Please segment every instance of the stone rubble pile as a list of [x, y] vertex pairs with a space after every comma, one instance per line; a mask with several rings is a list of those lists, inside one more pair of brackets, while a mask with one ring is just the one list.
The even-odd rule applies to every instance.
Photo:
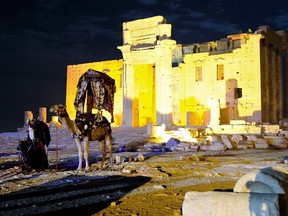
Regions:
[[[180, 128], [177, 130], [172, 130], [166, 131], [165, 125], [158, 126], [152, 126], [152, 130], [151, 137], [154, 138], [154, 142], [151, 142], [144, 146], [144, 149], [148, 151], [225, 151], [231, 149], [266, 149], [270, 148], [275, 149], [288, 149], [288, 133], [286, 136], [286, 131], [280, 130], [279, 126], [268, 125], [268, 127], [265, 127], [267, 133], [261, 134], [255, 133], [257, 134], [235, 134], [231, 133], [223, 134], [217, 134], [209, 132], [210, 128], [203, 133], [203, 129], [199, 130], [195, 133], [195, 130], [191, 130], [190, 128]], [[147, 132], [149, 135], [149, 129], [147, 125]]]
[[[188, 152], [211, 151], [220, 152], [232, 149], [240, 150], [247, 149], [279, 149], [288, 150], [288, 134], [286, 135], [284, 130], [281, 130], [281, 135], [278, 130], [274, 133], [270, 132], [267, 134], [234, 134], [230, 133], [224, 134], [217, 134], [211, 133], [210, 128], [187, 128], [169, 129], [164, 125], [154, 126], [148, 124], [146, 128], [139, 128], [130, 135], [128, 136], [118, 136], [118, 131], [126, 131], [125, 133], [129, 134], [129, 128], [113, 128], [112, 136], [114, 137], [113, 152], [127, 152], [131, 151], [142, 152]], [[52, 135], [58, 133], [59, 135], [69, 133], [59, 122], [51, 121], [50, 124], [50, 131]], [[132, 151], [128, 145], [132, 143], [134, 145]], [[273, 130], [280, 127], [274, 127], [270, 126], [268, 127]]]

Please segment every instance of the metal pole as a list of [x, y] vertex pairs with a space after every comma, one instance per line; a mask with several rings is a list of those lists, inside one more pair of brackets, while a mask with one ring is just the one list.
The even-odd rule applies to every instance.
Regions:
[[56, 173], [58, 170], [58, 125], [56, 128]]

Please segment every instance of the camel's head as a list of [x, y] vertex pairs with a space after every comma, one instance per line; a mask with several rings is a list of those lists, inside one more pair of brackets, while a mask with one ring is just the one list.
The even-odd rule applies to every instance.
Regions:
[[54, 112], [57, 116], [62, 117], [67, 117], [68, 115], [67, 111], [66, 110], [66, 106], [65, 106], [61, 104], [57, 105], [58, 104], [51, 106], [49, 110], [51, 111], [49, 112]]

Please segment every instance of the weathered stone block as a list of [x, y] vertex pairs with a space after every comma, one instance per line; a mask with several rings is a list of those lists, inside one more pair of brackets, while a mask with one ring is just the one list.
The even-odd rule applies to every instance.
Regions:
[[215, 135], [211, 135], [213, 136], [208, 136], [205, 138], [211, 142], [209, 143], [218, 142], [216, 141], [221, 141], [220, 137]]
[[171, 151], [176, 152], [184, 152], [185, 151], [185, 147], [181, 146], [173, 146], [172, 148], [171, 146]]
[[152, 131], [153, 125], [151, 122], [148, 122], [146, 128], [147, 126], [147, 135], [150, 136], [152, 135]]
[[280, 149], [288, 149], [288, 140], [284, 137], [282, 137], [276, 136], [272, 138], [272, 145], [277, 148]]
[[246, 148], [250, 149], [254, 149], [255, 146], [253, 141], [251, 140], [240, 140], [237, 145], [237, 149], [248, 149]]
[[266, 138], [259, 138], [256, 140], [256, 144], [267, 144], [266, 140], [264, 139]]
[[216, 146], [216, 145], [223, 146], [224, 145], [222, 141], [215, 141], [211, 143], [211, 145]]
[[197, 145], [190, 144], [186, 144], [184, 145], [183, 145], [185, 153], [186, 152], [195, 152], [199, 150], [199, 146]]
[[263, 125], [264, 129], [264, 132], [267, 134], [277, 134], [280, 130], [280, 126], [278, 125]]
[[204, 145], [200, 146], [199, 150], [202, 151], [224, 151], [226, 150], [226, 146], [222, 145]]
[[170, 148], [174, 147], [175, 146], [179, 145], [180, 141], [181, 140], [171, 137], [173, 138], [170, 138], [167, 142], [166, 146]]
[[249, 147], [249, 145], [247, 144], [239, 144], [241, 145], [237, 145], [237, 149], [248, 149]]
[[232, 136], [232, 141], [238, 144], [239, 141], [243, 140], [243, 139], [242, 135], [236, 134]]
[[262, 127], [260, 126], [252, 126], [251, 124], [248, 128], [248, 129], [247, 133], [250, 134], [261, 134], [262, 132]]
[[263, 138], [263, 136], [258, 136], [260, 135], [256, 136], [258, 135], [249, 135], [247, 136], [247, 140], [248, 140], [252, 141], [256, 143], [258, 138], [261, 138], [259, 137]]
[[247, 124], [245, 120], [230, 120], [230, 124], [233, 125], [246, 125]]
[[232, 149], [233, 147], [233, 146], [229, 139], [227, 138], [229, 137], [224, 137], [226, 138], [222, 138], [222, 140], [224, 144], [228, 149]]
[[286, 137], [288, 137], [288, 131], [281, 131], [280, 134]]
[[268, 144], [260, 143], [261, 144], [257, 143], [255, 145], [256, 150], [257, 149], [268, 149], [269, 148]]
[[278, 216], [280, 215], [279, 210], [279, 198], [277, 194], [269, 194], [247, 193], [221, 192], [186, 192], [184, 200], [182, 207], [182, 215], [185, 216], [230, 216], [234, 215], [249, 216], [253, 215]]
[[197, 145], [190, 145], [191, 152], [192, 151], [198, 151], [199, 150], [199, 146]]
[[165, 135], [165, 131], [166, 127], [165, 124], [160, 124], [162, 125], [153, 125], [152, 128], [152, 132], [151, 137], [156, 137], [154, 138], [163, 137]]

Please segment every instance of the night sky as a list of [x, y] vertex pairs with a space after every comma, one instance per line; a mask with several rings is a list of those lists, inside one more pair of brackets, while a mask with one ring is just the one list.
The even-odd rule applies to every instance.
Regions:
[[0, 0], [0, 55], [1, 77], [0, 81], [1, 95], [1, 105], [0, 113], [1, 117], [0, 132], [13, 132], [24, 125], [24, 110], [31, 110], [37, 119], [39, 107], [47, 107], [48, 121], [52, 120], [48, 111], [51, 105], [58, 103], [65, 104], [66, 74], [67, 65], [118, 59], [122, 59], [121, 52], [116, 47], [122, 45], [122, 22], [159, 15], [165, 16], [168, 24], [172, 24], [172, 38], [179, 44], [187, 44], [217, 40], [231, 34], [236, 34], [241, 31], [246, 33], [249, 28], [254, 32], [260, 25], [268, 25], [275, 30], [288, 30], [288, 0], [243, 0], [239, 1], [223, 0], [207, 0], [203, 1], [195, 0], [112, 0], [89, 0]]

